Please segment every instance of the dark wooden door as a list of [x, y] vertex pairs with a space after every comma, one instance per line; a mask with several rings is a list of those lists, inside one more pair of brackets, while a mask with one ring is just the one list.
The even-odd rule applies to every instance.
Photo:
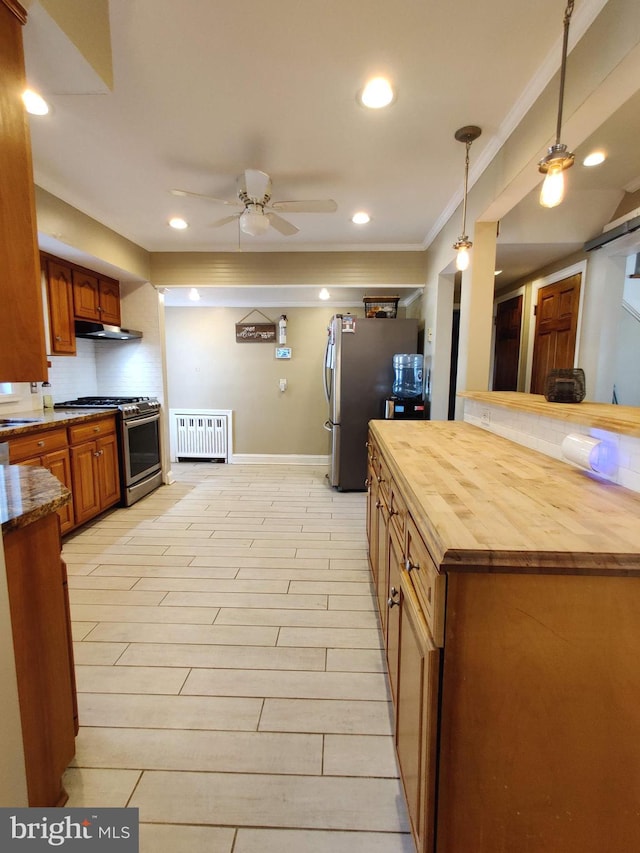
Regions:
[[521, 330], [522, 306], [522, 294], [499, 303], [497, 307], [494, 361], [493, 391], [516, 391], [517, 387]]
[[544, 391], [545, 380], [550, 370], [557, 368], [573, 368], [574, 361], [581, 279], [581, 274], [579, 273], [539, 289], [536, 310], [536, 323], [530, 392], [541, 395]]

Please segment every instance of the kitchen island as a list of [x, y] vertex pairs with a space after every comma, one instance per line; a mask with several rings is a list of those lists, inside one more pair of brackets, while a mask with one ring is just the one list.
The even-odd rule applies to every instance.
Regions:
[[601, 853], [605, 850], [630, 853], [640, 846], [640, 494], [600, 481], [570, 466], [466, 423], [390, 421], [370, 423], [368, 530], [371, 568], [378, 596], [396, 718], [396, 747], [418, 853]]
[[77, 711], [66, 572], [62, 559], [58, 511], [70, 502], [71, 494], [48, 470], [35, 466], [2, 465], [0, 469], [0, 515], [16, 672], [29, 806], [38, 807], [62, 806], [67, 798], [60, 778], [75, 754], [75, 735], [77, 731]]

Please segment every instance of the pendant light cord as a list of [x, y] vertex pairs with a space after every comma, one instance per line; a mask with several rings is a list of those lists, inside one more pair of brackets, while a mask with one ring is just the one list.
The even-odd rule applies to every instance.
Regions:
[[563, 106], [568, 46], [569, 26], [574, 7], [574, 0], [569, 0], [565, 11], [564, 20], [563, 46], [562, 49], [562, 58], [560, 74], [560, 85], [556, 137], [556, 145], [560, 145]]
[[462, 233], [463, 238], [466, 239], [466, 219], [467, 205], [468, 183], [469, 159], [469, 152], [471, 144], [471, 141], [467, 141], [466, 144], [465, 170], [463, 198], [463, 210]]

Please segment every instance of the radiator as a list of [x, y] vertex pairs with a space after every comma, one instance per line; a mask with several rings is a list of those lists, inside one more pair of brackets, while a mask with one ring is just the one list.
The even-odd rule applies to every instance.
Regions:
[[174, 418], [174, 424], [176, 440], [176, 456], [179, 460], [183, 458], [227, 459], [228, 450], [227, 443], [227, 417], [223, 415], [175, 413]]

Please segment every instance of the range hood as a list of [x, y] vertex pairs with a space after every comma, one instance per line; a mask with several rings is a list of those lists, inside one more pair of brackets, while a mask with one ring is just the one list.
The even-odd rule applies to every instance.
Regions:
[[130, 340], [142, 338], [142, 332], [137, 330], [127, 329], [116, 326], [91, 321], [75, 320], [75, 331], [76, 337], [83, 338], [98, 339], [121, 340]]

